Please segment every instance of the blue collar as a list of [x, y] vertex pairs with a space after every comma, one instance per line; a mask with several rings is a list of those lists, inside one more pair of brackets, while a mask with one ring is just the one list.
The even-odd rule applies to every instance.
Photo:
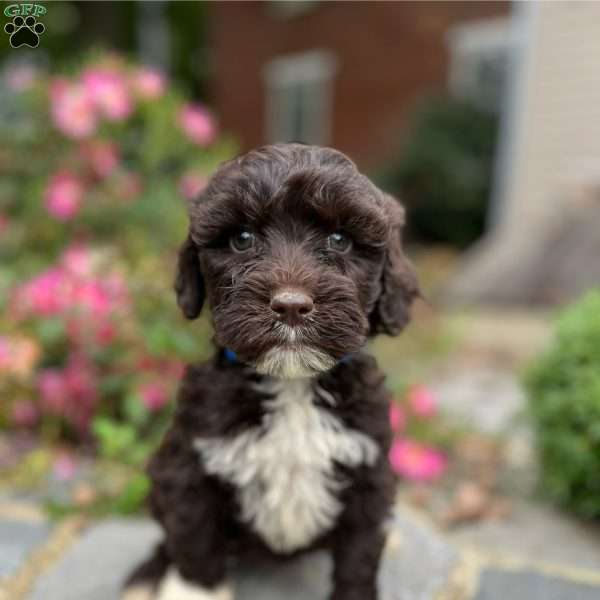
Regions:
[[237, 356], [235, 352], [227, 348], [223, 349], [225, 360], [230, 364], [235, 364], [239, 362], [237, 358]]
[[[232, 365], [237, 364], [240, 362], [237, 357], [237, 354], [229, 348], [223, 348], [223, 352], [226, 362]], [[349, 363], [352, 358], [352, 354], [348, 354], [340, 359], [337, 364], [345, 364]]]

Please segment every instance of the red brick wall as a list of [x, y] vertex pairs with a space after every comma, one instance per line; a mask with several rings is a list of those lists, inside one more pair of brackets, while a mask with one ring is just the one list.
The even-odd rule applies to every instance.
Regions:
[[445, 34], [449, 26], [466, 21], [508, 14], [509, 2], [322, 2], [306, 14], [290, 19], [277, 18], [268, 12], [268, 3], [252, 2], [218, 2], [212, 4], [212, 63], [214, 71], [213, 89], [214, 99], [224, 129], [233, 132], [240, 140], [244, 150], [265, 142], [265, 86], [262, 74], [263, 66], [271, 59], [281, 55], [319, 48], [333, 50], [339, 61], [334, 91], [332, 144], [356, 159], [365, 168], [383, 161], [397, 145], [408, 115], [418, 97], [430, 90], [443, 89], [446, 83], [448, 58]]

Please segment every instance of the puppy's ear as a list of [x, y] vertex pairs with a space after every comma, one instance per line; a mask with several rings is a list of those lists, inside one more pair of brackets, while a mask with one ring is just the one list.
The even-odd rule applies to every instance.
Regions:
[[410, 320], [410, 309], [414, 299], [420, 295], [419, 286], [415, 272], [410, 262], [402, 251], [402, 230], [405, 222], [404, 210], [398, 201], [391, 196], [385, 195], [385, 207], [389, 219], [390, 227], [381, 279], [381, 290], [380, 295], [370, 316], [371, 334], [384, 333], [397, 336]]
[[203, 277], [201, 272], [197, 248], [189, 234], [186, 240], [181, 247], [179, 251], [177, 273], [175, 284], [175, 288], [178, 304], [187, 319], [195, 319], [200, 314], [204, 300], [205, 294], [205, 289]]

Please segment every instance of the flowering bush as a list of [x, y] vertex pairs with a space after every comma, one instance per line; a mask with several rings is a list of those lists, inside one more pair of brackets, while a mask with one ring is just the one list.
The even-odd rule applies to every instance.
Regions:
[[104, 453], [127, 462], [140, 462], [168, 417], [175, 385], [185, 360], [197, 358], [206, 350], [208, 335], [205, 322], [194, 333], [177, 313], [171, 291], [175, 245], [184, 238], [186, 224], [185, 201], [201, 191], [214, 166], [233, 153], [233, 145], [222, 138], [211, 110], [181, 96], [160, 71], [133, 65], [116, 56], [99, 55], [63, 76], [49, 76], [20, 67], [4, 74], [2, 116], [0, 130], [0, 388], [0, 427], [33, 430], [52, 440], [99, 444]]
[[433, 482], [445, 473], [447, 466], [447, 459], [445, 454], [429, 441], [437, 436], [436, 428], [439, 424], [435, 418], [437, 414], [437, 403], [435, 397], [429, 388], [421, 385], [417, 385], [409, 388], [401, 402], [393, 402], [390, 406], [389, 420], [394, 434], [394, 438], [389, 455], [390, 464], [395, 473], [408, 480], [418, 482]]

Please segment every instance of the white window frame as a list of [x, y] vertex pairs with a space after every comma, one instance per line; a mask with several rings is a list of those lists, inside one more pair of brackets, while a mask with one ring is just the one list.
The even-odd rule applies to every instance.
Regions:
[[[450, 53], [450, 60], [448, 78], [449, 91], [455, 97], [470, 100], [487, 110], [498, 111], [503, 101], [503, 95], [506, 91], [511, 61], [518, 44], [518, 34], [510, 17], [481, 20], [467, 23], [452, 27], [448, 32], [446, 37]], [[491, 95], [479, 85], [477, 69], [486, 60], [506, 60], [505, 80], [499, 95]]]
[[[331, 143], [334, 81], [339, 62], [331, 51], [319, 49], [301, 53], [281, 56], [273, 59], [266, 64], [263, 70], [263, 76], [266, 87], [266, 137], [269, 142], [280, 142], [299, 141], [313, 144], [326, 145]], [[295, 121], [294, 112], [301, 122]]]

